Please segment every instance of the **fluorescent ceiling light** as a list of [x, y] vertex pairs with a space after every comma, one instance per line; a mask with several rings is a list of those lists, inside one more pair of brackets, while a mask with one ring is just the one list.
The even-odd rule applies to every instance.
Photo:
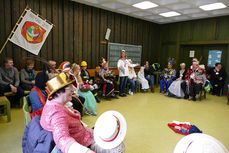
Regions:
[[142, 9], [147, 9], [155, 7], [159, 6], [158, 5], [149, 1], [142, 1], [144, 2], [137, 3], [133, 5], [132, 6]]
[[225, 4], [221, 3], [211, 3], [213, 4], [209, 4], [200, 6], [198, 7], [206, 11], [214, 10], [219, 9], [226, 8], [227, 6]]
[[171, 12], [160, 13], [159, 15], [166, 17], [170, 17], [182, 15], [180, 13], [173, 11], [169, 11]]

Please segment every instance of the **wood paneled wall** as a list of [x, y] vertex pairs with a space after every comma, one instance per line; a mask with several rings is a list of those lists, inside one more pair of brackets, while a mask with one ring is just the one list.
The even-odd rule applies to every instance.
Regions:
[[[87, 61], [90, 68], [94, 68], [98, 63], [100, 57], [106, 57], [107, 45], [101, 43], [104, 39], [107, 27], [111, 29], [110, 42], [122, 43], [138, 45], [143, 45], [143, 50], [142, 61], [146, 60], [157, 61], [159, 45], [159, 25], [138, 19], [119, 14], [93, 7], [70, 1], [71, 0], [0, 0], [0, 45], [2, 46], [27, 4], [35, 11], [50, 21], [55, 25], [48, 37], [39, 54], [39, 56], [48, 60], [51, 59], [55, 60], [59, 63], [64, 60], [67, 60], [78, 63], [83, 60]], [[19, 68], [23, 67], [23, 58], [32, 54], [9, 42], [0, 57], [0, 63], [6, 55], [14, 58], [15, 64]], [[41, 68], [41, 64], [37, 62], [36, 66], [39, 70]]]
[[[160, 50], [159, 55], [160, 59], [160, 63], [166, 64], [168, 56], [169, 57], [173, 57], [177, 59], [178, 62], [180, 58], [180, 49], [181, 45], [189, 44], [192, 45], [198, 45], [219, 44], [224, 44], [229, 45], [229, 16], [225, 16], [223, 17], [213, 18], [197, 20], [188, 21], [184, 22], [174, 23], [163, 25], [160, 26]], [[229, 47], [228, 50], [229, 52]], [[228, 59], [229, 61], [229, 56]]]

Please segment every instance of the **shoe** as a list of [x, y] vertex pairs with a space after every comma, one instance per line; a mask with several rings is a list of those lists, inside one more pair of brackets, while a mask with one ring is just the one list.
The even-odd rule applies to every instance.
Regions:
[[119, 99], [115, 94], [113, 94], [112, 93], [111, 98]]
[[184, 97], [184, 99], [188, 99], [190, 97], [186, 94]]
[[99, 96], [95, 96], [96, 102], [99, 103], [102, 101], [97, 97]]
[[133, 92], [130, 92], [129, 95], [133, 95]]
[[85, 112], [84, 113], [91, 116], [96, 116], [96, 113], [92, 113], [85, 109]]
[[121, 97], [126, 97], [127, 95], [123, 93], [118, 95]]
[[198, 94], [194, 97], [197, 99], [201, 98], [200, 97], [200, 94]]

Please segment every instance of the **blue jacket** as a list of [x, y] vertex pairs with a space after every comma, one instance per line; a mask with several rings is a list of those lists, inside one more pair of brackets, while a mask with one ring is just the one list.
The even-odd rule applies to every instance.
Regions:
[[54, 147], [55, 145], [52, 133], [43, 129], [40, 124], [40, 117], [37, 116], [33, 118], [30, 123], [26, 126], [22, 140], [22, 145], [23, 153], [50, 153]]

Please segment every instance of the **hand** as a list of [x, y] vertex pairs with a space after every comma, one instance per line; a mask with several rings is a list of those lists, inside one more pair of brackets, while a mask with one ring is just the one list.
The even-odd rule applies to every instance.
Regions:
[[90, 150], [89, 150], [85, 153], [96, 153], [94, 151]]
[[35, 80], [34, 80], [32, 81], [31, 81], [33, 85], [35, 84]]
[[180, 77], [175, 80], [181, 81], [180, 80], [182, 79]]
[[15, 93], [17, 92], [17, 88], [15, 86], [11, 85], [10, 84], [11, 90], [14, 94]]
[[220, 77], [219, 80], [222, 80], [224, 78]]

